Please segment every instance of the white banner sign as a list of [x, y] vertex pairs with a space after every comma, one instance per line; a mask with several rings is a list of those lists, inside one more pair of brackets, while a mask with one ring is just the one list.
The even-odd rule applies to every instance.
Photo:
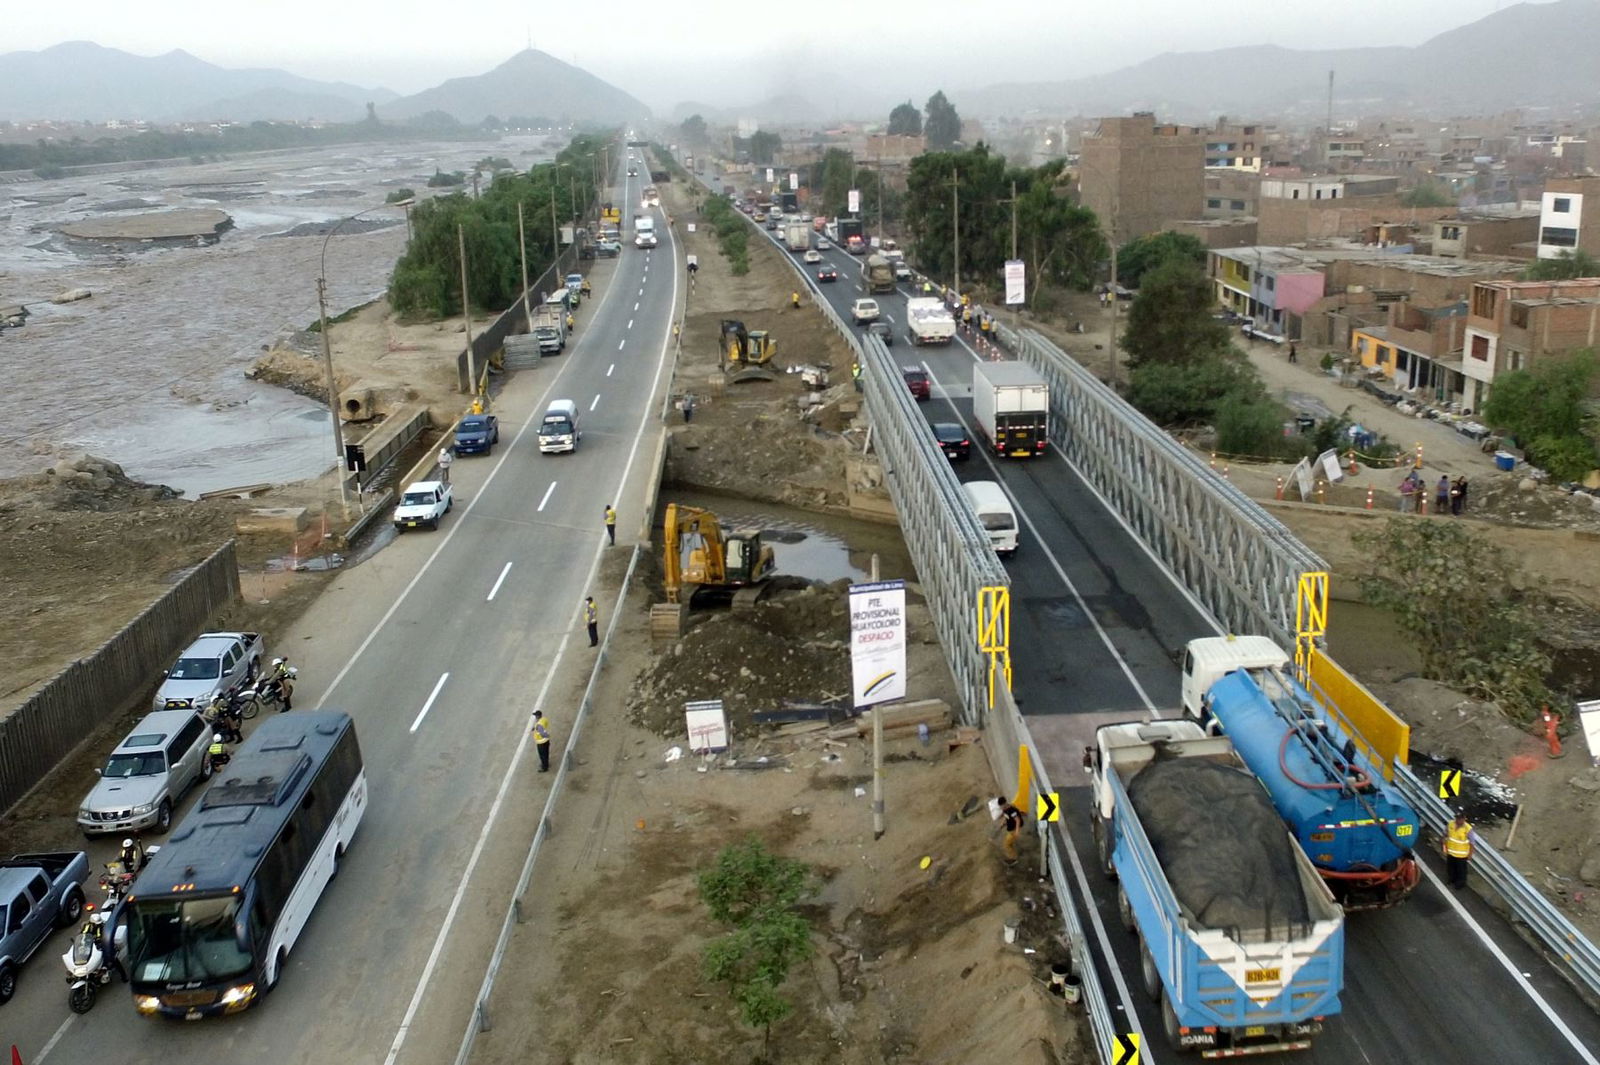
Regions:
[[799, 177], [797, 172], [790, 172], [788, 176], [789, 186], [790, 191], [797, 191], [799, 187]]
[[1581, 726], [1589, 748], [1591, 765], [1600, 766], [1600, 701], [1584, 701], [1576, 704]]
[[685, 715], [689, 749], [696, 753], [727, 750], [728, 744], [728, 730], [722, 701], [718, 699], [685, 703]]
[[572, 225], [562, 225], [560, 228], [560, 240], [563, 245], [571, 245], [574, 241], [574, 231]]
[[853, 706], [862, 707], [904, 698], [906, 694], [906, 630], [904, 582], [897, 580], [853, 585], [849, 588], [853, 689]]
[[1005, 264], [1004, 276], [1005, 280], [1005, 298], [1004, 302], [1008, 305], [1017, 305], [1025, 303], [1025, 263], [1021, 260], [1007, 260]]
[[847, 211], [852, 215], [858, 215], [860, 212], [860, 191], [856, 189], [850, 189], [847, 195]]
[[768, 167], [765, 172], [766, 176], [765, 180], [769, 184], [774, 181], [774, 168]]

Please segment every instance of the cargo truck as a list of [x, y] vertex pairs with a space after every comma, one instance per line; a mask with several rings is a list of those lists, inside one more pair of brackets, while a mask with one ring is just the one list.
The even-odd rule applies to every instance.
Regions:
[[1142, 988], [1160, 1007], [1164, 1035], [1175, 1051], [1217, 1058], [1307, 1049], [1328, 1018], [1340, 1012], [1344, 948], [1343, 912], [1304, 854], [1283, 829], [1271, 800], [1225, 736], [1208, 736], [1196, 722], [1180, 719], [1101, 725], [1083, 759], [1094, 788], [1092, 822], [1100, 863], [1117, 886], [1117, 908], [1124, 927], [1137, 936]]
[[1049, 388], [1041, 375], [1026, 363], [1012, 362], [975, 362], [973, 370], [973, 407], [980, 434], [989, 445], [995, 456], [1016, 458], [1044, 456], [1048, 442]]
[[908, 299], [906, 309], [907, 332], [908, 338], [915, 345], [951, 342], [956, 332], [955, 320], [941, 300], [935, 297], [915, 297]]
[[802, 252], [810, 248], [811, 228], [806, 223], [798, 221], [792, 221], [785, 224], [784, 233], [785, 247], [792, 252]]
[[657, 241], [653, 216], [646, 214], [634, 216], [635, 241], [635, 247], [647, 249], [657, 247]]
[[862, 254], [866, 249], [866, 241], [863, 221], [859, 218], [839, 218], [836, 223], [836, 242], [850, 254]]
[[1419, 816], [1383, 774], [1383, 763], [1371, 756], [1366, 742], [1358, 743], [1352, 726], [1317, 701], [1293, 675], [1289, 657], [1272, 639], [1258, 635], [1197, 638], [1186, 647], [1182, 684], [1183, 711], [1209, 732], [1225, 733], [1268, 792], [1282, 820], [1345, 910], [1388, 907], [1404, 900], [1418, 885], [1421, 873], [1413, 853], [1420, 829]]
[[559, 354], [564, 348], [567, 336], [565, 314], [561, 307], [548, 301], [537, 306], [534, 310], [531, 331], [537, 339], [541, 355]]
[[782, 191], [779, 195], [779, 207], [784, 214], [799, 213], [799, 195], [797, 191]]
[[862, 282], [869, 293], [892, 293], [897, 288], [893, 267], [889, 260], [876, 253], [865, 258], [862, 265], [861, 276]]

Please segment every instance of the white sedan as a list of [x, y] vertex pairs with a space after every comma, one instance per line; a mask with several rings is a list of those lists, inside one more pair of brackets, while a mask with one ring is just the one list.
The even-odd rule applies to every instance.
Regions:
[[829, 241], [824, 238], [818, 238], [817, 243], [818, 250], [829, 250], [831, 246]]
[[819, 250], [813, 248], [807, 250], [804, 254], [803, 261], [807, 263], [817, 263], [822, 261], [822, 256]]

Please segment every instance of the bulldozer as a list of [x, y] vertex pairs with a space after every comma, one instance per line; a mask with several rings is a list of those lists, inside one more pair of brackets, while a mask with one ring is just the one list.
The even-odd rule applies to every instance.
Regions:
[[776, 569], [773, 548], [763, 543], [760, 530], [744, 529], [725, 533], [715, 515], [706, 509], [670, 503], [665, 509], [663, 542], [664, 581], [667, 603], [652, 606], [651, 623], [653, 637], [674, 638], [682, 633], [684, 618], [697, 593], [731, 593], [732, 607], [736, 612], [748, 610], [767, 592], [766, 582]]
[[721, 368], [731, 383], [777, 380], [777, 375], [769, 366], [775, 353], [775, 341], [766, 330], [747, 330], [743, 322], [735, 320], [721, 320]]

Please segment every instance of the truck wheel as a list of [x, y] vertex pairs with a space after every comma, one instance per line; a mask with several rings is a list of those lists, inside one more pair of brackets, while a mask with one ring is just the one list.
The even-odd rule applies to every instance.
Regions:
[[170, 830], [172, 819], [172, 808], [169, 800], [163, 798], [157, 812], [157, 819], [152, 827], [157, 834], [165, 834]]
[[1146, 940], [1141, 935], [1140, 946], [1140, 958], [1141, 978], [1145, 992], [1153, 1003], [1160, 1002], [1163, 996], [1163, 985], [1152, 953]]
[[1092, 833], [1097, 854], [1102, 868], [1108, 878], [1114, 882], [1117, 878], [1116, 870], [1113, 862], [1108, 830], [1103, 820], [1097, 812], [1091, 812], [1091, 819]]
[[1180, 1054], [1192, 1053], [1193, 1048], [1183, 1046], [1179, 1022], [1169, 997], [1164, 990], [1160, 996], [1162, 1025], [1164, 1034], [1171, 1049]]
[[251, 658], [247, 671], [245, 681], [247, 684], [252, 683], [258, 678], [260, 671], [260, 658], [259, 656]]
[[16, 969], [10, 964], [0, 965], [0, 1004], [7, 1002], [13, 997], [16, 985]]
[[1137, 926], [1131, 904], [1123, 887], [1119, 885], [1117, 895], [1117, 904], [1119, 917], [1125, 929], [1131, 932], [1137, 932]]
[[64, 897], [55, 922], [57, 928], [65, 928], [76, 924], [83, 912], [85, 901], [84, 896], [80, 888], [74, 887], [69, 889]]

